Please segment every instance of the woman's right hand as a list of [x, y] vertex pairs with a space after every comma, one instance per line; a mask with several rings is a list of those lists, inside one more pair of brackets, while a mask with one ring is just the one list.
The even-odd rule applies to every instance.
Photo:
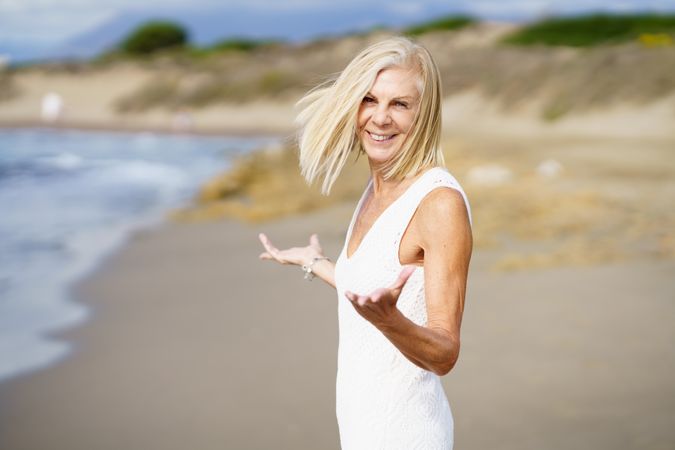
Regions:
[[295, 247], [283, 250], [278, 250], [264, 233], [260, 233], [259, 238], [266, 251], [260, 254], [259, 258], [263, 260], [274, 260], [282, 264], [293, 264], [302, 266], [311, 263], [315, 257], [323, 257], [323, 252], [317, 234], [311, 234], [309, 241], [309, 245], [305, 247]]

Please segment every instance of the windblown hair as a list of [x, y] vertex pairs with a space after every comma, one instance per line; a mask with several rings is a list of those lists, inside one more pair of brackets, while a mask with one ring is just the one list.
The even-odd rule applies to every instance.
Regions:
[[420, 97], [418, 109], [410, 130], [400, 150], [386, 162], [382, 169], [384, 179], [402, 179], [428, 167], [445, 164], [440, 146], [441, 121], [441, 79], [439, 70], [427, 49], [403, 37], [393, 37], [369, 46], [356, 56], [339, 75], [310, 90], [295, 105], [302, 108], [296, 120], [300, 127], [298, 138], [301, 172], [309, 185], [323, 175], [322, 194], [328, 194], [350, 155], [355, 151], [357, 155], [363, 151], [358, 134], [357, 120], [360, 104], [382, 70], [393, 67], [410, 68], [417, 72]]

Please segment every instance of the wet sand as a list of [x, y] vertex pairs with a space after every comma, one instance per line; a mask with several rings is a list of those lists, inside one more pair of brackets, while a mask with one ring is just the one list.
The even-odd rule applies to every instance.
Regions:
[[[54, 334], [75, 344], [73, 354], [55, 366], [0, 383], [0, 449], [28, 449], [338, 449], [339, 443], [334, 408], [337, 338], [337, 300], [332, 289], [318, 281], [305, 282], [299, 269], [258, 261], [257, 231], [265, 230], [280, 246], [302, 244], [312, 232], [319, 232], [326, 254], [337, 257], [353, 205], [346, 204], [310, 214], [253, 227], [229, 221], [200, 224], [170, 224], [140, 233], [74, 289], [75, 298], [90, 307], [91, 319], [78, 327]], [[443, 380], [455, 418], [456, 449], [670, 449], [675, 441], [675, 356], [671, 347], [675, 339], [675, 261], [671, 259], [622, 261], [586, 267], [557, 267], [505, 272], [492, 269], [500, 251], [477, 249], [472, 258], [459, 364]]]

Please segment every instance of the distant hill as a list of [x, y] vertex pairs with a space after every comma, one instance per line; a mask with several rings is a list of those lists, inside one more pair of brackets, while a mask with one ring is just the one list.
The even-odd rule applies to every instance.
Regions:
[[[569, 113], [628, 102], [633, 103], [649, 103], [675, 92], [675, 45], [652, 48], [636, 39], [622, 44], [581, 49], [558, 47], [505, 45], [500, 41], [521, 27], [510, 24], [478, 23], [456, 31], [437, 31], [417, 37], [435, 57], [442, 74], [444, 94], [450, 96], [470, 92], [478, 93], [506, 110], [516, 109], [523, 104], [536, 104], [542, 118], [553, 121]], [[138, 112], [156, 109], [196, 108], [225, 103], [247, 102], [263, 98], [278, 101], [292, 101], [328, 74], [341, 70], [358, 51], [367, 45], [390, 34], [386, 31], [372, 34], [320, 40], [300, 45], [280, 45], [242, 53], [214, 54], [204, 60], [180, 54], [167, 54], [145, 62], [145, 68], [153, 73], [145, 82], [118, 99], [116, 106], [120, 112]]]
[[[138, 11], [121, 13], [103, 24], [74, 37], [49, 49], [43, 49], [38, 55], [47, 59], [73, 58], [77, 59], [90, 58], [117, 44], [120, 40], [141, 23], [153, 19], [164, 19], [178, 22], [189, 30], [193, 43], [197, 45], [207, 45], [227, 38], [238, 37], [261, 39], [278, 39], [293, 42], [300, 42], [327, 35], [333, 35], [364, 31], [376, 26], [404, 27], [442, 15], [458, 12], [443, 5], [434, 5], [421, 9], [378, 9], [377, 14], [373, 14], [372, 7], [365, 5], [341, 5], [337, 3], [332, 7], [326, 7], [317, 14], [316, 10], [301, 12], [283, 8], [265, 11], [255, 10], [239, 7], [224, 7], [206, 10], [194, 10]], [[26, 59], [13, 52], [7, 53], [14, 53], [14, 60]]]

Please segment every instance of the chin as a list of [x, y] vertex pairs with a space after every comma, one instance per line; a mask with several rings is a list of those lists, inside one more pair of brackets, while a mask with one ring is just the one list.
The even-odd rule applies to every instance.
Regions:
[[[361, 146], [371, 162], [380, 164], [386, 162], [399, 152], [401, 146], [399, 142], [393, 142], [389, 145], [378, 145], [370, 142], [370, 138], [366, 135], [361, 139]], [[397, 141], [398, 139], [400, 136], [397, 136]]]
[[370, 157], [377, 158], [388, 157], [395, 154], [400, 150], [401, 146], [399, 142], [392, 143], [391, 145], [374, 145], [368, 142], [361, 141], [361, 145], [364, 150]]
[[376, 150], [370, 149], [365, 149], [365, 152], [370, 162], [377, 164], [381, 164], [385, 163], [391, 159], [396, 153], [396, 151], [385, 150], [377, 149]]

